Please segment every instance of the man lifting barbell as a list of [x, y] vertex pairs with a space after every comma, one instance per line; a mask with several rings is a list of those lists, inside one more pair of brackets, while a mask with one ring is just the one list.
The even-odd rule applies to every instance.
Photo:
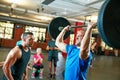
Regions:
[[[92, 56], [90, 50], [90, 37], [91, 31], [94, 25], [95, 25], [94, 23], [88, 24], [86, 32], [82, 31], [82, 30], [77, 32], [76, 40], [76, 44], [74, 45], [65, 44], [63, 41], [65, 39], [70, 35], [70, 31], [69, 28], [71, 27], [66, 25], [70, 25], [70, 23], [65, 19], [61, 17], [60, 17], [53, 19], [48, 28], [50, 36], [55, 39], [56, 39], [56, 46], [62, 51], [68, 54], [67, 55], [65, 70], [65, 79], [63, 80], [86, 80], [86, 76], [88, 68], [92, 59]], [[120, 37], [118, 37], [120, 33], [120, 27], [119, 29], [120, 24], [120, 20], [119, 13], [120, 13], [119, 2], [118, 0], [106, 0], [102, 6], [99, 12], [97, 24], [97, 27], [100, 35], [103, 40], [107, 45], [117, 49], [120, 48]], [[67, 26], [68, 27], [63, 27], [66, 26]], [[62, 28], [62, 32], [61, 30]]]
[[89, 23], [86, 31], [82, 30], [81, 30], [77, 32], [76, 41], [75, 45], [71, 45], [64, 43], [63, 39], [63, 35], [64, 36], [66, 31], [68, 31], [70, 26], [65, 27], [60, 33], [57, 37], [56, 40], [56, 46], [63, 52], [67, 53], [67, 56], [65, 70], [65, 79], [63, 80], [86, 80], [86, 77], [87, 71], [90, 65], [90, 63], [92, 59], [92, 53], [90, 51], [90, 41], [91, 31], [94, 25], [95, 27], [95, 24], [94, 23], [90, 23], [90, 25]]

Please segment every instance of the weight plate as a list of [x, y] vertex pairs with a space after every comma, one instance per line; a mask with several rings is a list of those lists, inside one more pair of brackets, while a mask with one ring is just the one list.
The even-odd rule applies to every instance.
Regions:
[[[66, 19], [62, 17], [59, 17], [55, 18], [50, 22], [48, 27], [48, 31], [50, 35], [53, 39], [56, 39], [59, 34], [63, 28], [67, 26], [68, 25], [70, 25], [70, 22]], [[65, 39], [70, 35], [70, 31], [67, 31], [64, 36], [64, 40]]]
[[102, 6], [99, 12], [97, 24], [98, 30], [100, 34], [100, 35], [103, 40], [107, 45], [112, 47], [115, 48], [120, 48], [120, 36], [119, 38], [120, 32], [120, 15], [119, 17], [120, 13], [120, 7], [119, 0], [106, 0]]

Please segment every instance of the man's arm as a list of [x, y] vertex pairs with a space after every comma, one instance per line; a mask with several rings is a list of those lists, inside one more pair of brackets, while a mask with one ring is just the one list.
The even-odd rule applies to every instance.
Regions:
[[48, 46], [47, 45], [46, 50], [54, 50], [54, 47], [50, 47]]
[[8, 80], [14, 80], [11, 73], [11, 66], [15, 63], [18, 58], [18, 54], [20, 53], [18, 49], [16, 48], [18, 47], [16, 47], [12, 49], [9, 53], [3, 65], [3, 71], [5, 75]]
[[47, 45], [46, 50], [49, 50], [49, 46], [48, 47]]
[[67, 30], [68, 31], [69, 30], [69, 26], [68, 26], [64, 28], [57, 37], [56, 40], [55, 45], [56, 43], [56, 46], [60, 49], [58, 50], [62, 50], [61, 51], [66, 53], [66, 45], [68, 44], [64, 43], [64, 42], [63, 38]]
[[80, 58], [85, 60], [86, 59], [88, 58], [90, 49], [90, 40], [92, 28], [93, 27], [96, 25], [94, 23], [90, 23], [89, 25], [88, 23], [88, 26], [84, 36], [81, 42], [80, 51]]
[[57, 47], [54, 47], [54, 50], [60, 51], [61, 50]]

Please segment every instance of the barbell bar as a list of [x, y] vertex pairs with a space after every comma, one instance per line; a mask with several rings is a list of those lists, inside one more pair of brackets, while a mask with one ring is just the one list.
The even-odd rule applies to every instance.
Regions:
[[[86, 26], [70, 26], [70, 30], [73, 28], [79, 28], [88, 27]], [[58, 28], [59, 32], [60, 30], [61, 32], [64, 27], [63, 26], [59, 26]]]

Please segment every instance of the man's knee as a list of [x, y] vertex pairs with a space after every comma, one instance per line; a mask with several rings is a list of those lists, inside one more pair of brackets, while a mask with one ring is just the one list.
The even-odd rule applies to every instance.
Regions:
[[57, 62], [54, 62], [54, 66], [57, 67]]

